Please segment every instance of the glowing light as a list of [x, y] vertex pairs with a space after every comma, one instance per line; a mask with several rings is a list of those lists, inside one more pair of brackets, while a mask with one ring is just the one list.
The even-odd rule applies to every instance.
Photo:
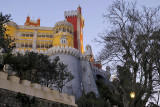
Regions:
[[131, 98], [135, 98], [135, 92], [131, 92], [130, 95]]

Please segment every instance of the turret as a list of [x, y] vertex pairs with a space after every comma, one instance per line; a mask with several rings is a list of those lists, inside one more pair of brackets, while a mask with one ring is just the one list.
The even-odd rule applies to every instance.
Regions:
[[27, 26], [34, 26], [39, 27], [40, 25], [40, 19], [37, 19], [37, 21], [33, 20], [30, 20], [30, 18], [28, 14], [26, 21], [24, 25]]
[[92, 50], [90, 45], [87, 45], [86, 47], [86, 51], [85, 54], [88, 61], [89, 59], [89, 62], [92, 56]]
[[53, 30], [54, 31], [53, 46], [69, 46], [74, 47], [73, 42], [73, 30], [74, 32], [73, 25], [72, 24], [66, 21], [60, 21], [56, 23]]
[[37, 21], [37, 26], [40, 26], [40, 18], [38, 18]]

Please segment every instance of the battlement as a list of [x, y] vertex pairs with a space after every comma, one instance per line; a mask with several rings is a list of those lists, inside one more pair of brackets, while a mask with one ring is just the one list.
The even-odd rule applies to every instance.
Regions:
[[8, 78], [8, 74], [0, 71], [0, 88], [8, 90], [15, 92], [20, 92], [20, 93], [28, 95], [38, 97], [36, 98], [41, 98], [47, 100], [61, 103], [69, 105], [76, 107], [78, 106], [75, 103], [75, 97], [73, 96], [69, 96], [68, 94], [64, 93], [59, 93], [58, 91], [50, 89], [50, 88], [39, 85], [41, 84], [33, 83], [29, 82], [31, 81], [25, 80], [21, 80], [20, 82], [20, 78], [15, 76], [9, 76]]
[[81, 54], [77, 49], [71, 47], [65, 46], [66, 47], [62, 46], [56, 46], [58, 47], [55, 46], [51, 48], [47, 51], [47, 55], [51, 56], [52, 55], [59, 53], [69, 54], [73, 55], [78, 58], [83, 59], [85, 59], [85, 55]]
[[60, 26], [63, 25], [68, 26], [72, 28], [73, 28], [73, 26], [70, 22], [64, 21], [60, 21], [56, 23], [54, 27]]
[[65, 11], [64, 13], [64, 17], [73, 17], [78, 15], [78, 11], [77, 10], [74, 10], [70, 11]]
[[63, 46], [55, 46], [47, 50], [42, 50], [44, 49], [40, 50], [41, 51], [31, 49], [31, 50], [18, 49], [18, 48], [14, 50], [13, 51], [14, 54], [18, 53], [18, 52], [22, 54], [25, 54], [26, 51], [29, 51], [39, 53], [45, 54], [49, 56], [59, 53], [69, 54], [73, 55], [78, 58], [82, 59], [86, 59], [86, 55], [81, 53], [76, 49], [69, 46], [70, 47], [66, 46], [65, 47]]

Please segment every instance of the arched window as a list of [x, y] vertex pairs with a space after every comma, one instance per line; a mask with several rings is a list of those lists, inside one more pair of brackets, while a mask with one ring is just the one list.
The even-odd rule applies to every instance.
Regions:
[[61, 44], [66, 44], [67, 42], [67, 41], [66, 37], [61, 37]]
[[32, 43], [29, 43], [29, 48], [32, 48]]
[[41, 48], [44, 48], [44, 43], [41, 43]]
[[56, 33], [58, 33], [58, 27], [56, 30]]
[[22, 41], [21, 46], [22, 47], [24, 47], [24, 43]]
[[66, 32], [66, 28], [64, 26], [63, 28], [63, 32]]
[[52, 46], [52, 44], [49, 44], [49, 48], [53, 47]]
[[68, 27], [67, 30], [68, 34], [70, 31], [70, 29]]
[[48, 48], [48, 43], [46, 43], [45, 46], [45, 48]]
[[40, 43], [37, 43], [37, 48], [40, 48]]
[[27, 49], [28, 47], [28, 43], [26, 41], [25, 46]]

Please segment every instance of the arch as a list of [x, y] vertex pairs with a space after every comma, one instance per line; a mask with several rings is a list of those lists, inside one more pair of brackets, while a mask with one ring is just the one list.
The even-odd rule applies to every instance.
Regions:
[[105, 83], [106, 81], [106, 79], [102, 76], [98, 74], [97, 73], [96, 77], [98, 81]]

